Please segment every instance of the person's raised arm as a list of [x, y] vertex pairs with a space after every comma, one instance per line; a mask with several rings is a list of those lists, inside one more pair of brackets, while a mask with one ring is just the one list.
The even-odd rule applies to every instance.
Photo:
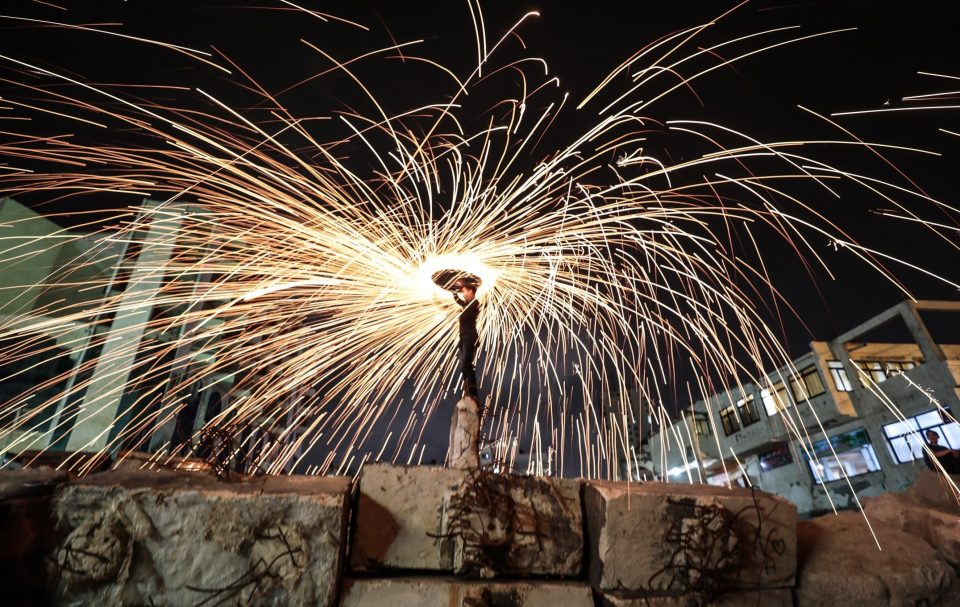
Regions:
[[452, 293], [455, 302], [460, 306], [462, 307], [466, 307], [467, 303], [463, 298], [461, 298], [459, 294], [455, 292]]

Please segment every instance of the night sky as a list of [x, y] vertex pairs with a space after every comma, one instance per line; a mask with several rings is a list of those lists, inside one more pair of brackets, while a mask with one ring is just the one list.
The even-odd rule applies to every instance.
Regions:
[[[916, 75], [923, 71], [960, 76], [960, 47], [948, 3], [925, 1], [903, 2], [856, 1], [807, 3], [755, 2], [744, 5], [701, 39], [704, 44], [785, 25], [801, 25], [800, 34], [854, 26], [859, 30], [803, 42], [764, 53], [718, 71], [695, 85], [697, 95], [679, 92], [654, 108], [655, 117], [712, 120], [767, 141], [837, 135], [796, 108], [800, 104], [822, 113], [904, 106], [902, 96], [960, 89], [960, 83]], [[366, 24], [369, 32], [296, 14], [272, 3], [119, 0], [34, 2], [4, 1], [2, 14], [81, 24], [102, 24], [111, 30], [207, 50], [214, 46], [269, 90], [279, 91], [326, 66], [299, 41], [306, 38], [342, 60], [396, 41], [425, 38], [417, 54], [434, 58], [461, 75], [475, 63], [472, 26], [466, 2], [445, 1], [425, 2], [321, 2], [303, 0], [302, 5]], [[489, 37], [493, 39], [531, 9], [542, 13], [519, 30], [531, 54], [542, 57], [577, 102], [609, 71], [651, 39], [706, 21], [735, 6], [733, 2], [519, 2], [489, 2], [483, 5]], [[0, 18], [0, 54], [50, 67], [96, 83], [174, 84], [202, 88], [242, 108], [250, 97], [215, 70], [174, 52], [137, 43]], [[828, 339], [901, 300], [898, 290], [843, 252], [834, 252], [824, 243], [821, 251], [836, 273], [836, 280], [807, 274], [797, 259], [773, 241], [764, 262], [804, 321], [787, 324], [784, 337], [794, 356], [802, 353], [811, 339]], [[950, 204], [958, 203], [954, 186], [960, 140], [936, 129], [960, 130], [960, 110], [867, 115], [842, 119], [842, 124], [865, 139], [932, 149], [943, 154], [939, 159], [898, 153], [889, 156], [929, 194]], [[957, 252], [923, 233], [870, 212], [883, 206], [876, 200], [860, 200], [856, 194], [835, 203], [829, 214], [842, 224], [855, 226], [857, 239], [957, 281]], [[426, 76], [414, 80], [388, 62], [372, 61], [356, 68], [388, 109], [401, 110], [418, 101], [443, 99], [450, 85]], [[284, 93], [280, 100], [297, 115], [325, 113], [334, 108], [362, 103], [348, 79], [335, 75]], [[594, 115], [569, 106], [531, 158], [531, 164], [590, 124]], [[957, 298], [956, 290], [914, 272], [899, 272], [918, 299]], [[824, 149], [820, 157], [889, 178], [890, 168], [875, 160]], [[925, 217], [954, 226], [957, 219], [925, 206]], [[674, 160], [684, 159], [684, 148], [668, 149]], [[94, 209], [99, 200], [71, 201]], [[41, 207], [44, 199], [27, 197], [27, 203]], [[11, 92], [8, 84], [0, 83], [0, 97]], [[163, 93], [171, 101], [180, 93]]]

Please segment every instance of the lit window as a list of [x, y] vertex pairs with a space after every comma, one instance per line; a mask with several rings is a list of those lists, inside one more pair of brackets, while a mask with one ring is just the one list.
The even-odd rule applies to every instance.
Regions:
[[919, 415], [907, 418], [903, 421], [899, 421], [884, 425], [883, 429], [891, 450], [899, 463], [906, 463], [923, 457], [922, 445], [926, 440], [924, 434], [929, 430], [935, 431], [939, 436], [941, 445], [950, 448], [960, 448], [960, 425], [941, 413], [938, 408]]
[[862, 371], [862, 375], [868, 376], [876, 383], [881, 383], [887, 379], [887, 375], [885, 374], [883, 364], [878, 361], [854, 361], [854, 364]]
[[731, 405], [721, 410], [720, 415], [725, 434], [728, 436], [736, 432], [740, 429], [733, 406]]
[[768, 451], [759, 453], [758, 457], [761, 470], [768, 471], [790, 464], [793, 460], [791, 451], [787, 445], [782, 445]]
[[798, 374], [790, 378], [790, 384], [793, 395], [797, 403], [824, 393], [825, 389], [819, 374], [815, 366], [811, 366], [802, 370]]
[[827, 439], [813, 442], [808, 453], [803, 453], [816, 483], [828, 482], [881, 470], [873, 448], [865, 429], [860, 428], [852, 431], [836, 435]]
[[847, 374], [845, 369], [840, 361], [828, 361], [827, 364], [836, 389], [842, 392], [852, 392], [852, 385]]
[[705, 436], [709, 434], [709, 426], [708, 422], [705, 418], [697, 415], [694, 419], [694, 425], [695, 431], [698, 436]]
[[761, 391], [761, 401], [763, 402], [765, 410], [768, 416], [773, 416], [793, 405], [787, 395], [787, 390], [785, 386], [781, 381], [773, 384], [771, 389], [765, 389]]
[[756, 407], [753, 402], [754, 398], [753, 395], [749, 395], [744, 398], [737, 401], [737, 408], [743, 427], [749, 426], [761, 420]]
[[908, 370], [915, 368], [915, 364], [911, 361], [886, 361], [884, 364], [884, 368], [887, 376], [892, 377], [900, 374]]

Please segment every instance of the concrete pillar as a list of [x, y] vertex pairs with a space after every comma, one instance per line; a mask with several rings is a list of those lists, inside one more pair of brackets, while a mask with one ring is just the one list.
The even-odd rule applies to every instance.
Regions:
[[901, 315], [908, 330], [919, 347], [924, 358], [925, 363], [943, 362], [946, 358], [941, 348], [933, 339], [918, 312], [914, 302], [908, 301], [901, 304]]
[[[115, 422], [120, 412], [120, 407], [145, 330], [153, 310], [153, 301], [156, 295], [157, 282], [165, 278], [158, 270], [170, 259], [175, 242], [169, 235], [178, 229], [181, 222], [181, 217], [171, 211], [154, 217], [150, 224], [125, 290], [117, 305], [119, 309], [112, 321], [88, 386], [82, 400], [66, 447], [68, 451], [98, 452], [107, 446]], [[144, 205], [148, 215], [159, 208], [163, 203], [145, 200]]]

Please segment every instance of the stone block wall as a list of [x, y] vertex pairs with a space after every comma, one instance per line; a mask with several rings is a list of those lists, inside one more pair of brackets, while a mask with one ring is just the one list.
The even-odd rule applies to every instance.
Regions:
[[935, 511], [906, 494], [866, 505], [879, 522], [877, 537], [894, 543], [877, 552], [860, 515], [851, 512], [803, 523], [798, 547], [796, 508], [784, 499], [758, 491], [691, 485], [562, 480], [432, 468], [377, 464], [366, 466], [357, 484], [343, 478], [257, 477], [224, 482], [207, 473], [116, 470], [78, 479], [48, 469], [0, 473], [0, 547], [5, 605], [262, 605], [496, 607], [650, 607], [826, 605], [840, 595], [845, 605], [951, 604], [960, 586], [956, 571], [960, 525], [956, 511]]

